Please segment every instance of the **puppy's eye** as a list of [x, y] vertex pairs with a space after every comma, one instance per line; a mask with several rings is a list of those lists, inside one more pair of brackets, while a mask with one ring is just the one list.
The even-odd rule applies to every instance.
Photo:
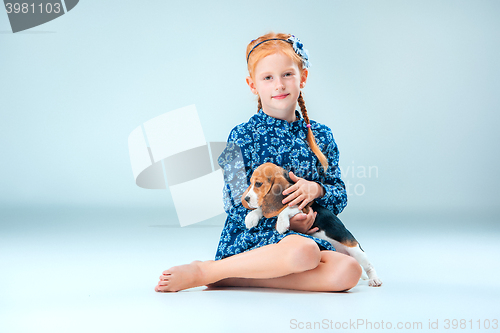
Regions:
[[256, 188], [258, 188], [262, 186], [262, 183], [260, 182], [256, 182], [255, 185]]

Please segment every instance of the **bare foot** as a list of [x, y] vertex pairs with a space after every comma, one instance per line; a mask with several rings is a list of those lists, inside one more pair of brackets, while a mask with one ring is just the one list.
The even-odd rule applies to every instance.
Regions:
[[191, 264], [176, 266], [164, 271], [157, 286], [155, 287], [155, 291], [160, 292], [175, 292], [191, 288], [202, 286], [206, 284], [205, 277], [205, 273], [203, 267], [203, 262], [199, 261], [193, 261]]

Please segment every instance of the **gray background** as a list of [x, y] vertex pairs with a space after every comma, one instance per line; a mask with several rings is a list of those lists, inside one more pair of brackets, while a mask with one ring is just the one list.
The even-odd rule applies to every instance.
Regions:
[[249, 41], [270, 30], [296, 33], [310, 53], [312, 64], [308, 84], [304, 91], [310, 117], [331, 126], [340, 149], [342, 167], [360, 168], [378, 167], [378, 177], [364, 178], [348, 176], [345, 181], [365, 186], [364, 195], [350, 195], [349, 210], [383, 211], [462, 210], [466, 212], [497, 211], [499, 177], [497, 173], [499, 162], [496, 146], [499, 141], [500, 67], [498, 60], [500, 48], [500, 3], [496, 1], [330, 1], [274, 3], [270, 2], [200, 1], [193, 5], [167, 1], [130, 2], [116, 1], [83, 1], [68, 14], [34, 29], [12, 35], [6, 14], [0, 14], [0, 74], [0, 132], [2, 157], [0, 185], [0, 205], [39, 205], [164, 207], [172, 204], [168, 191], [143, 190], [135, 186], [128, 157], [127, 138], [131, 130], [159, 114], [193, 103], [197, 106], [207, 141], [224, 141], [232, 127], [247, 120], [256, 110], [256, 100], [246, 85], [245, 47]]

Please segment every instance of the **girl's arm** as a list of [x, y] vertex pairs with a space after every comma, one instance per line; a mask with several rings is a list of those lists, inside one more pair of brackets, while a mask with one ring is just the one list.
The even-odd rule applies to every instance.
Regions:
[[[310, 181], [297, 177], [290, 171], [290, 177], [296, 184], [284, 191], [283, 194], [288, 196], [282, 201], [292, 206], [297, 204], [301, 210], [308, 203], [313, 200], [324, 207], [330, 210], [337, 215], [343, 210], [347, 203], [347, 196], [344, 183], [341, 179], [341, 173], [338, 164], [339, 156], [338, 149], [330, 129], [323, 125], [315, 124], [317, 129], [317, 135], [315, 132], [315, 137], [319, 138], [320, 143], [318, 145], [328, 159], [329, 165], [326, 173], [320, 172], [320, 181]], [[326, 146], [326, 149], [322, 148]]]
[[224, 208], [229, 217], [240, 224], [245, 229], [244, 221], [245, 217], [248, 212], [241, 202], [241, 196], [247, 187], [249, 178], [253, 169], [253, 165], [251, 157], [252, 151], [251, 139], [245, 135], [245, 129], [242, 124], [234, 128], [231, 132], [228, 138], [226, 147], [220, 155], [218, 159], [218, 165], [222, 168], [224, 177], [224, 183], [223, 194]]
[[[298, 205], [300, 209], [304, 208], [307, 204], [317, 198], [323, 196], [325, 192], [322, 186], [316, 182], [306, 180], [296, 176], [291, 171], [289, 175], [291, 179], [295, 184], [284, 191], [283, 194], [288, 196], [283, 200], [283, 203], [287, 203], [291, 206]], [[290, 219], [290, 229], [299, 232], [306, 234], [312, 234], [319, 230], [318, 227], [311, 229], [317, 213], [310, 208], [308, 214], [297, 214]]]
[[326, 149], [322, 150], [327, 158], [329, 163], [329, 166], [326, 173], [321, 173], [320, 180], [316, 182], [323, 187], [324, 195], [316, 199], [317, 203], [330, 210], [336, 215], [342, 212], [347, 204], [347, 195], [344, 182], [341, 179], [341, 171], [338, 165], [339, 157], [339, 152], [331, 131], [327, 126], [322, 138], [325, 141]]
[[311, 208], [307, 214], [300, 213], [290, 218], [290, 229], [294, 231], [309, 235], [313, 234], [320, 229], [316, 227], [312, 229], [317, 213]]
[[295, 176], [294, 172], [289, 172], [290, 178], [295, 184], [282, 192], [282, 194], [287, 196], [282, 202], [291, 206], [298, 205], [298, 209], [302, 209], [310, 202], [314, 200], [323, 196], [325, 192], [324, 188], [318, 183], [313, 181], [309, 181], [302, 178]]

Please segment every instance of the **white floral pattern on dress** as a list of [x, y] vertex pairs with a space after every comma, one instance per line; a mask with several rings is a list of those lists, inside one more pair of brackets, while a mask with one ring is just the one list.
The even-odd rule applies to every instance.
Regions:
[[322, 198], [316, 199], [317, 203], [332, 211], [336, 215], [342, 212], [347, 203], [347, 195], [338, 165], [339, 153], [331, 129], [324, 125], [311, 120], [310, 124], [318, 146], [328, 159], [329, 165], [326, 175], [319, 161], [309, 147], [306, 139], [307, 129], [305, 121], [300, 117], [300, 113], [296, 111], [298, 120], [292, 123], [269, 116], [261, 110], [247, 122], [234, 127], [229, 136], [226, 147], [217, 160], [223, 171], [225, 183], [223, 191], [224, 209], [228, 215], [220, 239], [215, 259], [218, 260], [266, 245], [276, 243], [288, 235], [297, 234], [310, 238], [317, 242], [321, 249], [335, 250], [333, 246], [327, 241], [289, 230], [283, 234], [279, 234], [275, 228], [277, 217], [269, 218], [262, 218], [257, 226], [246, 230], [244, 219], [249, 211], [241, 203], [241, 196], [248, 186], [250, 178], [254, 170], [263, 163], [269, 162], [274, 163], [302, 178], [320, 183], [325, 190], [325, 194]]

